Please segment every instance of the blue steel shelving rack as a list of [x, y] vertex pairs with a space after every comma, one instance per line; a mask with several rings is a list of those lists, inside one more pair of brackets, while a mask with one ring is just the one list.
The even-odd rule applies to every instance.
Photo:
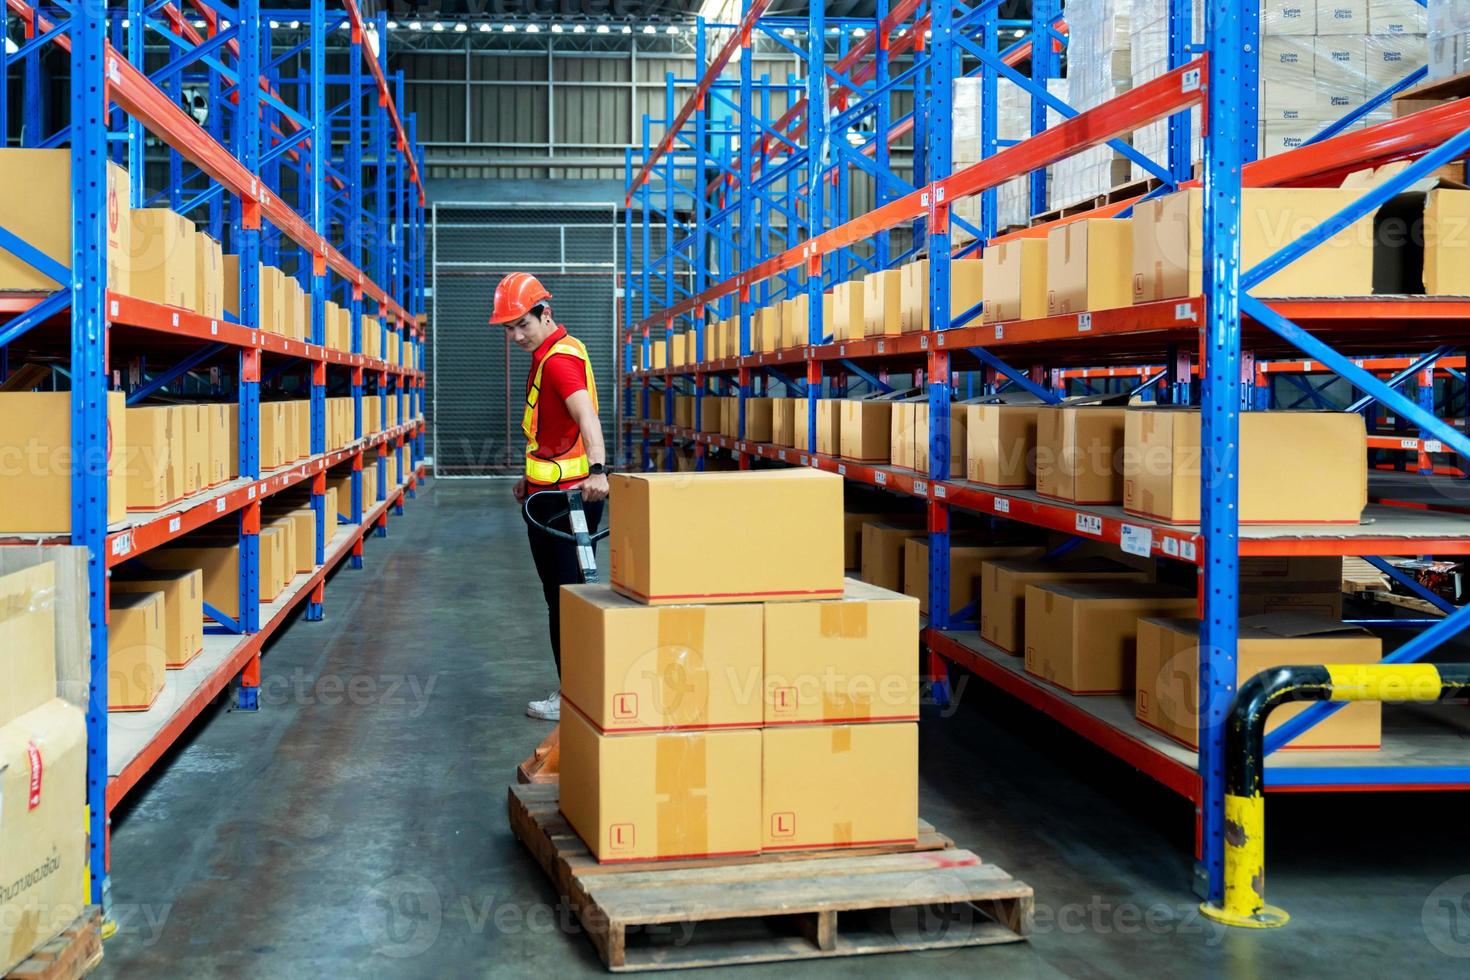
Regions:
[[[962, 664], [1197, 803], [1197, 891], [1218, 900], [1222, 889], [1224, 724], [1235, 690], [1240, 555], [1361, 555], [1387, 569], [1377, 555], [1470, 553], [1470, 521], [1447, 508], [1430, 511], [1375, 506], [1373, 524], [1339, 536], [1237, 527], [1235, 454], [1240, 410], [1271, 407], [1268, 374], [1292, 369], [1265, 356], [1294, 349], [1365, 396], [1353, 410], [1385, 409], [1419, 432], [1413, 450], [1426, 461], [1425, 439], [1470, 456], [1470, 439], [1434, 414], [1431, 386], [1411, 399], [1399, 390], [1451, 351], [1367, 361], [1340, 354], [1336, 347], [1398, 348], [1403, 343], [1382, 324], [1407, 324], [1418, 334], [1463, 337], [1470, 303], [1459, 299], [1255, 300], [1249, 291], [1266, 277], [1419, 178], [1470, 151], [1470, 103], [1453, 103], [1360, 131], [1347, 126], [1425, 75], [1421, 68], [1296, 151], [1255, 162], [1258, 29], [1254, 11], [1218, 0], [1207, 3], [1203, 44], [1192, 43], [1188, 3], [1170, 0], [1170, 73], [1071, 120], [1077, 114], [1044, 92], [1067, 33], [1055, 2], [1036, 2], [1027, 38], [1002, 50], [993, 0], [970, 4], [880, 3], [877, 19], [828, 21], [817, 4], [803, 20], [764, 17], [765, 4], [746, 0], [739, 26], [700, 23], [695, 93], [677, 114], [670, 86], [663, 139], [628, 152], [624, 255], [633, 256], [634, 222], [641, 224], [644, 261], [625, 273], [624, 403], [643, 406], [622, 434], [624, 459], [672, 468], [674, 438], [693, 440], [699, 469], [710, 445], [729, 450], [743, 469], [759, 459], [815, 467], [924, 501], [930, 535], [929, 674], [942, 695], [950, 662]], [[1100, 702], [1061, 696], [993, 656], [949, 609], [948, 527], [954, 507], [1115, 544], [1146, 531], [1150, 555], [1196, 565], [1201, 577], [1200, 748], [1196, 754], [1150, 741], [1141, 727], [1090, 708]], [[1204, 296], [1091, 314], [976, 326], [978, 307], [952, 320], [947, 289], [954, 202], [981, 194], [981, 228], [968, 230], [978, 243], [997, 240], [992, 193], [1002, 181], [1030, 173], [1033, 213], [1042, 211], [1046, 165], [1159, 118], [1170, 119], [1169, 160], [1143, 163], [1162, 193], [1191, 179], [1188, 110], [1198, 104], [1204, 115]], [[1016, 385], [1053, 402], [1077, 363], [1148, 364], [1135, 389], [1201, 407], [1207, 455], [1201, 526], [1183, 528], [1124, 519], [1121, 510], [1060, 505], [1029, 493], [988, 490], [948, 474], [948, 407], [958, 358], [978, 371], [988, 389]], [[816, 400], [857, 383], [884, 390], [890, 370], [916, 373], [930, 395], [930, 472], [850, 462], [815, 452]], [[1325, 184], [1356, 168], [1413, 159], [1410, 168], [1253, 269], [1241, 269], [1239, 203], [1242, 187]], [[932, 332], [833, 343], [822, 335], [824, 289], [858, 271], [901, 264], [928, 249]], [[807, 401], [809, 444], [792, 449], [728, 437], [674, 426], [673, 398], [665, 398], [663, 422], [648, 419], [650, 389], [694, 391], [698, 407], [711, 390], [740, 397], [740, 433], [745, 432], [744, 399], [774, 384]], [[1301, 761], [1267, 769], [1267, 789], [1325, 790], [1470, 788], [1470, 760], [1452, 752], [1418, 762], [1385, 756], [1326, 768]], [[947, 126], [928, 126], [926, 116], [946, 120], [960, 51], [980, 62], [983, 162], [952, 173]], [[770, 84], [751, 75], [751, 47], [758, 36], [800, 54], [807, 66], [807, 100], [776, 121], [755, 106]], [[807, 344], [774, 352], [752, 352], [750, 322], [755, 306], [783, 298], [804, 272], [809, 308]], [[1003, 76], [1031, 94], [1033, 138], [1008, 147], [994, 137], [995, 84]], [[1470, 625], [1470, 611], [1439, 604], [1444, 613], [1385, 659], [1413, 661]], [[700, 363], [646, 371], [654, 335], [671, 344], [681, 319], [696, 334]], [[865, 215], [847, 215], [842, 174], [853, 166], [876, 176], [879, 206]], [[740, 356], [704, 358], [706, 318], [740, 317]], [[915, 135], [913, 184], [879, 164], [889, 143], [909, 131]], [[1321, 704], [1273, 732], [1269, 752], [1335, 709]], [[927, 112], [885, 121], [890, 93], [911, 90]], [[788, 247], [772, 256], [763, 216], [774, 210], [788, 219]], [[739, 112], [739, 128], [703, 129], [712, 100]], [[871, 137], [849, 145], [847, 129], [868, 114], [883, 121]], [[915, 247], [892, 255], [885, 236], [905, 224], [913, 228]], [[659, 217], [666, 223], [664, 252], [652, 252], [648, 226]], [[1137, 198], [1091, 211], [1090, 218], [1126, 214]], [[728, 37], [706, 66], [706, 33]], [[893, 55], [911, 50], [911, 67], [894, 73]], [[1069, 120], [1046, 130], [1047, 107]], [[739, 78], [724, 76], [738, 52]], [[713, 244], [716, 273], [702, 260]], [[1034, 78], [1013, 69], [1029, 59]], [[860, 27], [870, 40], [849, 44]], [[871, 240], [871, 256], [852, 247]], [[785, 38], [804, 33], [804, 48]]]
[[[235, 5], [189, 0], [187, 13], [171, 2], [134, 0], [112, 7], [59, 5], [40, 10], [20, 0], [6, 0], [6, 17], [22, 21], [26, 42], [0, 60], [0, 69], [20, 60], [22, 146], [71, 146], [73, 232], [70, 270], [0, 228], [4, 248], [70, 286], [48, 296], [8, 296], [0, 305], [0, 372], [9, 372], [9, 348], [40, 323], [69, 323], [73, 475], [70, 543], [89, 548], [91, 673], [87, 719], [92, 899], [106, 902], [109, 814], [196, 717], [237, 678], [240, 707], [256, 709], [262, 646], [300, 602], [309, 621], [323, 618], [325, 574], [344, 558], [360, 567], [365, 534], [386, 534], [388, 510], [399, 512], [422, 478], [424, 448], [424, 196], [415, 118], [399, 116], [403, 76], [388, 72], [386, 13], [369, 25], [353, 0], [329, 12], [325, 0], [313, 0], [308, 10], [271, 12], [248, 0]], [[206, 672], [179, 672], [198, 684], [134, 719], [120, 760], [107, 713], [107, 579], [111, 568], [217, 520], [234, 521], [241, 536], [239, 619], [211, 610]], [[137, 347], [150, 337], [169, 342], [128, 386], [128, 404], [199, 381], [189, 373], [235, 351], [234, 389], [240, 409], [238, 478], [156, 515], [131, 515], [122, 525], [107, 526], [107, 390], [111, 387], [110, 338], [121, 329]], [[110, 292], [106, 280], [106, 160], [129, 166], [134, 207], [166, 205], [188, 215], [240, 257], [240, 316], [214, 319]], [[260, 507], [271, 496], [298, 485], [309, 487], [317, 520], [316, 569], [267, 607], [258, 596]], [[310, 393], [311, 453], [305, 461], [262, 473], [258, 409], [261, 389], [294, 375]], [[309, 344], [258, 330], [258, 261], [288, 266], [294, 256], [295, 275], [312, 298]], [[51, 134], [42, 132], [47, 83], [41, 51], [53, 43], [70, 52], [70, 124]], [[326, 450], [326, 393], [333, 383], [354, 395], [354, 438], [345, 449]], [[385, 345], [390, 338], [409, 341], [398, 364], [364, 356], [360, 318], [372, 302]], [[351, 353], [325, 348], [325, 302], [333, 298], [352, 311]], [[352, 466], [352, 497], [346, 517], [324, 513], [327, 471]], [[145, 130], [167, 150], [168, 185], [151, 197], [145, 192]], [[364, 432], [362, 406], [366, 381], [374, 381], [382, 410], [396, 402], [397, 426]], [[206, 94], [203, 127], [178, 105], [183, 86]], [[340, 34], [347, 74], [327, 73], [328, 41]], [[362, 500], [362, 466], [378, 468], [378, 499]], [[278, 31], [275, 24], [303, 18], [305, 30]], [[2, 106], [0, 126], [7, 126], [11, 106]], [[328, 107], [328, 89], [342, 100]]]

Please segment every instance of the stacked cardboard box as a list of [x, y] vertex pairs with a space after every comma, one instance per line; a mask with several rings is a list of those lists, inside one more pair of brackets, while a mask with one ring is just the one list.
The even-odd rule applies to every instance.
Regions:
[[[71, 394], [67, 392], [0, 392], [0, 418], [6, 423], [0, 427], [0, 458], [22, 462], [0, 475], [0, 532], [23, 534], [68, 534], [71, 524], [72, 449], [71, 444]], [[117, 523], [125, 519], [128, 499], [128, 480], [124, 464], [127, 439], [125, 397], [122, 392], [108, 392], [106, 402], [110, 438], [107, 443], [108, 524]]]
[[[1094, 0], [1088, 3], [1073, 4], [1066, 10], [1069, 33], [1068, 49], [1067, 102], [1075, 110], [1082, 111], [1101, 105], [1128, 90], [1131, 83], [1130, 0]], [[1058, 161], [1053, 168], [1051, 204], [1064, 206], [1102, 194], [1129, 179], [1130, 167], [1112, 148], [1105, 145], [1090, 149]]]
[[1077, 561], [1059, 561], [1055, 562], [1004, 560], [982, 562], [978, 614], [981, 638], [1004, 652], [1020, 655], [1030, 647], [1028, 607], [1028, 587], [1050, 583], [1147, 583], [1151, 576], [1149, 572], [1107, 559], [1086, 559]]
[[[841, 478], [809, 470], [717, 474], [615, 476], [610, 588], [574, 585], [562, 589], [563, 658], [561, 810], [600, 861], [624, 861], [856, 846], [913, 840], [917, 830], [917, 605], [912, 599], [842, 580]], [[778, 547], [793, 560], [768, 561]], [[724, 556], [718, 564], [706, 560], [713, 550]]]
[[57, 696], [56, 565], [47, 562], [0, 577], [0, 737], [0, 881], [7, 883], [0, 895], [0, 974], [9, 975], [11, 968], [66, 929], [86, 901], [87, 828], [85, 822], [87, 740], [83, 713]]
[[[0, 225], [65, 267], [71, 265], [72, 193], [70, 149], [32, 149], [0, 148], [0, 185], [13, 191], [0, 196]], [[131, 295], [130, 267], [134, 241], [130, 225], [130, 180], [128, 171], [109, 162], [107, 169], [107, 283], [109, 290]], [[0, 290], [51, 292], [64, 286], [8, 251], [0, 251]]]

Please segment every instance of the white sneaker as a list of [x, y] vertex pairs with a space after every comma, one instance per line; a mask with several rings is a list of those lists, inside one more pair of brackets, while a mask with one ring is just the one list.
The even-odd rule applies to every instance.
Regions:
[[550, 694], [547, 699], [538, 701], [530, 701], [526, 709], [526, 714], [533, 718], [559, 722], [560, 714], [561, 695], [559, 689]]

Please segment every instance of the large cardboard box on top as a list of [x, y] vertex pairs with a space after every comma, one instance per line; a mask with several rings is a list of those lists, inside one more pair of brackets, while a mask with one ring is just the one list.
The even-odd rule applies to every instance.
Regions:
[[[763, 714], [758, 697], [762, 674], [763, 604], [648, 606], [621, 595], [605, 585], [569, 585], [560, 590], [562, 638], [562, 695], [565, 702], [603, 735], [658, 730], [698, 730], [761, 725]], [[772, 609], [805, 604], [778, 603]]]
[[[1241, 413], [1238, 471], [1239, 519], [1242, 523], [1358, 523], [1367, 500], [1366, 435], [1363, 417], [1355, 412], [1259, 411]], [[1201, 418], [1198, 409], [1179, 408], [1133, 409], [1126, 411], [1123, 507], [1130, 513], [1170, 523], [1194, 524], [1200, 521], [1200, 487], [1204, 462], [1201, 446]]]
[[6, 886], [0, 893], [0, 975], [9, 975], [10, 969], [70, 926], [89, 900], [85, 890], [87, 860], [86, 791], [87, 738], [84, 714], [62, 700], [54, 698], [0, 727], [0, 862], [0, 879]]
[[1047, 239], [1024, 238], [1004, 241], [987, 248], [983, 257], [985, 304], [983, 319], [986, 323], [1045, 317], [1047, 308]]
[[813, 848], [869, 846], [913, 841], [917, 838], [918, 746], [917, 724], [897, 723], [818, 726], [768, 727], [762, 731], [762, 850], [773, 851]]
[[1008, 653], [1021, 654], [1025, 647], [1025, 596], [1027, 586], [1055, 582], [1075, 583], [1100, 581], [1123, 582], [1147, 582], [1151, 573], [1106, 559], [1089, 559], [1075, 562], [1003, 561], [986, 562], [982, 565], [979, 604], [980, 636], [987, 642]]
[[843, 482], [839, 475], [806, 469], [685, 474], [614, 474], [611, 485], [617, 504], [612, 510], [610, 537], [610, 579], [615, 590], [648, 603], [787, 601], [838, 596], [843, 591], [842, 522]]
[[[71, 149], [0, 148], [0, 186], [8, 190], [0, 199], [0, 225], [65, 267], [71, 266], [72, 224]], [[130, 277], [131, 234], [129, 217], [130, 176], [127, 170], [108, 162], [106, 192], [107, 288], [131, 296]], [[52, 292], [64, 286], [8, 251], [0, 250], [0, 290]]]
[[1038, 405], [972, 404], [966, 406], [966, 477], [969, 481], [1002, 488], [1028, 488], [1034, 485]]
[[0, 675], [6, 679], [0, 686], [0, 727], [56, 697], [58, 680], [54, 654], [56, 643], [56, 568], [52, 562], [45, 562], [0, 577]]
[[140, 711], [152, 706], [165, 684], [167, 630], [165, 622], [165, 595], [158, 591], [133, 593], [113, 593], [109, 605], [108, 662], [108, 711]]
[[1133, 302], [1132, 267], [1133, 231], [1131, 221], [1116, 219], [1077, 220], [1053, 227], [1047, 237], [1047, 315], [1052, 316], [1127, 307]]
[[1122, 502], [1124, 493], [1123, 458], [1126, 410], [1122, 405], [1079, 405], [1044, 406], [1037, 409], [1035, 488], [1040, 495], [1081, 504], [1112, 504]]
[[826, 724], [918, 720], [918, 603], [912, 598], [849, 579], [842, 599], [817, 602], [768, 604], [764, 606], [764, 725]]
[[[1021, 544], [986, 544], [972, 543], [953, 535], [950, 547], [950, 597], [951, 613], [978, 601], [983, 566], [986, 562], [1012, 560], [1019, 561], [1040, 559], [1047, 550], [1044, 546]], [[927, 615], [929, 611], [929, 544], [927, 536], [910, 537], [904, 541], [903, 589], [905, 593], [918, 599], [920, 603], [920, 612]]]
[[167, 669], [180, 669], [188, 665], [203, 649], [203, 611], [204, 591], [202, 570], [194, 569], [152, 572], [136, 572], [124, 569], [114, 572], [110, 583], [113, 595], [154, 592], [163, 594], [164, 660]]
[[1025, 591], [1025, 621], [1024, 670], [1074, 694], [1090, 694], [1131, 692], [1134, 681], [1138, 619], [1153, 616], [1189, 617], [1196, 609], [1197, 598], [1181, 589], [1148, 583], [1075, 583], [1056, 582], [1029, 585]]
[[[0, 461], [9, 461], [8, 465], [0, 465], [0, 532], [22, 534], [68, 534], [71, 527], [71, 486], [73, 471], [71, 440], [71, 392], [0, 392]], [[125, 520], [128, 501], [128, 484], [124, 460], [127, 443], [125, 393], [108, 391], [106, 399], [108, 424], [105, 461], [108, 487], [108, 524]]]
[[[1193, 749], [1198, 747], [1199, 650], [1198, 621], [1190, 619], [1151, 618], [1141, 621], [1138, 628], [1135, 702], [1136, 717], [1144, 724]], [[1240, 618], [1237, 646], [1237, 680], [1241, 682], [1273, 666], [1301, 664], [1365, 664], [1382, 660], [1382, 641], [1361, 628], [1327, 618], [1290, 614], [1267, 614]], [[1381, 745], [1381, 703], [1362, 701], [1349, 703], [1284, 746], [1284, 750], [1376, 749]], [[1310, 703], [1285, 704], [1269, 713], [1266, 724], [1267, 733], [1309, 707]]]
[[702, 732], [664, 732], [602, 736], [577, 711], [566, 711], [561, 722], [560, 810], [600, 862], [743, 855], [758, 852], [761, 846], [762, 733], [756, 729]]
[[[1136, 204], [1133, 219], [1133, 300], [1134, 304], [1199, 295], [1202, 291], [1203, 267], [1202, 190], [1196, 187]], [[1249, 188], [1243, 191], [1241, 213], [1241, 268], [1247, 269], [1264, 260], [1360, 197], [1365, 188]], [[1373, 217], [1370, 213], [1250, 290], [1255, 297], [1372, 295], [1373, 289]]]

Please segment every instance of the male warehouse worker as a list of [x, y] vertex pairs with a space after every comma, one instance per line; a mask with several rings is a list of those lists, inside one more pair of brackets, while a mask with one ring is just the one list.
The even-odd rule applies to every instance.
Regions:
[[[604, 445], [592, 365], [584, 345], [553, 320], [549, 302], [551, 295], [535, 277], [521, 271], [508, 274], [497, 286], [490, 323], [503, 325], [510, 340], [532, 355], [522, 427], [527, 440], [524, 475], [513, 488], [517, 502], [538, 491], [581, 488], [589, 533], [598, 531], [609, 487]], [[528, 528], [531, 552], [542, 583], [547, 606], [552, 649], [560, 675], [559, 587], [582, 581], [574, 544]], [[544, 496], [532, 501], [532, 515], [542, 523], [570, 533], [569, 519], [547, 520], [565, 507], [564, 499]], [[535, 719], [560, 720], [560, 689], [543, 700], [529, 702], [526, 713]]]

